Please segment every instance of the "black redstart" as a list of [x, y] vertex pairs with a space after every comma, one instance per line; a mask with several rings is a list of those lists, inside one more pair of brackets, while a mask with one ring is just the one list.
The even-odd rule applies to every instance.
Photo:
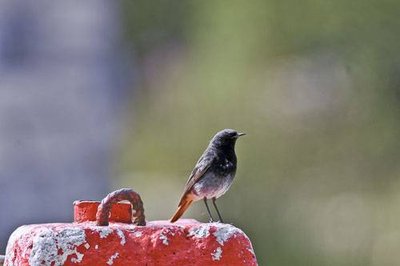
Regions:
[[237, 164], [237, 158], [234, 150], [236, 141], [239, 137], [245, 135], [245, 133], [238, 133], [237, 131], [230, 129], [224, 129], [216, 134], [212, 139], [203, 154], [198, 161], [191, 174], [185, 186], [183, 194], [179, 203], [177, 211], [170, 220], [172, 223], [179, 219], [191, 204], [193, 201], [197, 201], [203, 199], [205, 204], [211, 221], [214, 221], [207, 203], [207, 199], [212, 199], [213, 204], [217, 212], [220, 222], [223, 222], [221, 215], [215, 203], [216, 199], [225, 194], [232, 184], [236, 172]]

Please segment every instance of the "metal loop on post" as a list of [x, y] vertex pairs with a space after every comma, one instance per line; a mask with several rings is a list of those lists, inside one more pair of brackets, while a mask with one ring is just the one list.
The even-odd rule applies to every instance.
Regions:
[[96, 221], [97, 225], [101, 226], [105, 226], [109, 225], [109, 217], [111, 209], [112, 204], [121, 201], [126, 200], [130, 202], [132, 206], [132, 208], [136, 211], [135, 215], [135, 219], [133, 223], [140, 226], [146, 226], [143, 204], [140, 195], [131, 189], [127, 188], [123, 188], [110, 193], [102, 200], [97, 210], [96, 217]]

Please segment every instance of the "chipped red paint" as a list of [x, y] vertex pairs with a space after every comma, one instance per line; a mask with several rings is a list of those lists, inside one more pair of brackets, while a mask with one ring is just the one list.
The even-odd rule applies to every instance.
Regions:
[[244, 232], [230, 224], [214, 223], [200, 223], [195, 220], [182, 219], [172, 224], [168, 221], [158, 221], [148, 222], [145, 227], [131, 224], [132, 215], [131, 204], [117, 203], [112, 205], [109, 226], [96, 226], [96, 213], [99, 202], [87, 201], [75, 201], [74, 206], [74, 223], [63, 223], [28, 225], [19, 227], [10, 237], [7, 247], [5, 265], [17, 265], [21, 266], [30, 265], [151, 265], [200, 265], [257, 265], [256, 258], [250, 241]]
[[[194, 220], [182, 220], [173, 224], [166, 221], [157, 221], [149, 222], [146, 227], [119, 223], [112, 223], [107, 227], [96, 226], [94, 222], [88, 222], [73, 224], [49, 224], [25, 226], [18, 234], [13, 236], [13, 241], [8, 243], [5, 265], [36, 265], [34, 263], [45, 263], [42, 265], [58, 265], [57, 262], [63, 265], [234, 265], [257, 265], [257, 263], [252, 246], [247, 236], [239, 229], [231, 225], [218, 223], [206, 224], [200, 223]], [[68, 251], [57, 246], [61, 233], [71, 229], [77, 231], [82, 230], [85, 236], [84, 241], [75, 246], [67, 239], [62, 239], [70, 245]], [[58, 250], [59, 255], [63, 252], [68, 252], [69, 255], [65, 257], [65, 261], [53, 259], [54, 248]], [[57, 238], [57, 241], [43, 239], [43, 231], [49, 231], [54, 233], [47, 235], [51, 238]], [[46, 248], [37, 247], [41, 242], [46, 243], [53, 243], [54, 247]]]

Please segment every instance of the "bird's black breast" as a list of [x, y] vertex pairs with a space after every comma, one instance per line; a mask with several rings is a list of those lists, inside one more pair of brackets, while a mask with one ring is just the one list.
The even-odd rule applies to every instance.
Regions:
[[236, 165], [237, 163], [235, 154], [228, 155], [226, 154], [220, 154], [214, 161], [211, 167], [214, 172], [217, 176], [224, 177], [228, 175], [234, 175], [236, 171]]

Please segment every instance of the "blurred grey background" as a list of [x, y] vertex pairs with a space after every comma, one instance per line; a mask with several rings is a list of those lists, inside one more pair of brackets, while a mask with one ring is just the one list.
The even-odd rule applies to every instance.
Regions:
[[[213, 134], [223, 128], [234, 128], [249, 134], [237, 143], [238, 165], [237, 177], [231, 190], [218, 201], [225, 220], [243, 229], [253, 242], [260, 265], [343, 265], [400, 266], [400, 159], [400, 86], [400, 2], [395, 0], [315, 1], [274, 0], [236, 1], [131, 1], [118, 1], [72, 1], [56, 3], [48, 1], [1, 1], [0, 8], [0, 156], [1, 207], [4, 212], [0, 217], [1, 249], [12, 230], [23, 223], [71, 221], [72, 201], [76, 199], [100, 199], [111, 189], [127, 186], [132, 187], [142, 195], [149, 220], [168, 219], [174, 211], [189, 173]], [[203, 203], [194, 205], [185, 216], [208, 221]]]
[[112, 151], [120, 133], [121, 121], [120, 117], [132, 77], [125, 51], [121, 50], [121, 23], [117, 4], [107, 1], [90, 1], [86, 2], [72, 1], [55, 2], [51, 1], [10, 1], [0, 1], [0, 202], [0, 252], [4, 253], [7, 239], [16, 226], [28, 223], [71, 221], [72, 201], [76, 199], [101, 199], [110, 189]]

